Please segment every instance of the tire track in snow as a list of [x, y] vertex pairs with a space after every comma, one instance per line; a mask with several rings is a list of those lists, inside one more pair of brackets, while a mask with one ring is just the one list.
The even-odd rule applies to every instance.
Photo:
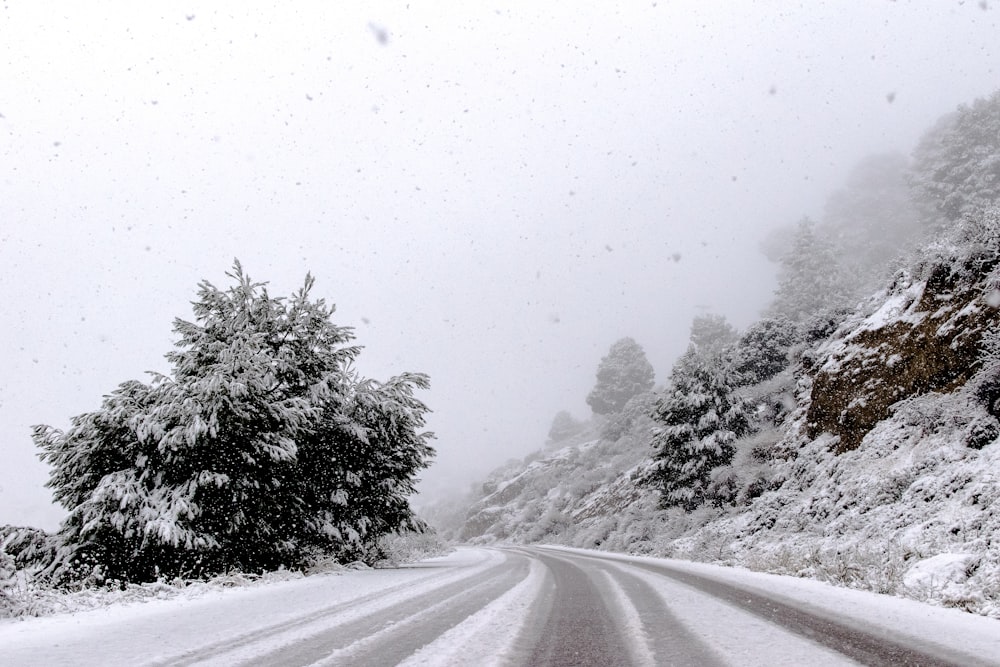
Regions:
[[639, 578], [613, 566], [605, 567], [602, 572], [612, 584], [624, 611], [624, 624], [631, 637], [643, 638], [642, 642], [632, 642], [634, 664], [653, 667], [660, 665], [697, 665], [701, 667], [721, 667], [726, 664], [711, 647], [688, 628], [677, 614], [673, 613], [663, 599], [651, 585]]
[[[626, 664], [644, 667], [654, 667], [658, 665], [698, 665], [702, 667], [721, 667], [727, 663], [711, 647], [688, 628], [678, 615], [673, 613], [658, 592], [641, 578], [628, 573], [611, 563], [597, 559], [576, 558], [576, 554], [559, 553], [556, 558], [585, 572], [595, 584], [596, 591], [608, 606], [626, 653], [614, 658], [614, 664]], [[540, 552], [532, 549], [523, 549], [522, 552], [537, 558]], [[529, 660], [525, 664], [536, 664]], [[550, 557], [556, 555], [548, 551]]]
[[534, 666], [565, 667], [581, 665], [600, 665], [608, 667], [631, 664], [629, 646], [590, 573], [571, 559], [524, 549], [530, 556], [539, 560], [547, 567], [554, 581], [555, 587], [550, 613], [535, 641], [526, 664]]
[[[642, 570], [635, 569], [624, 563], [616, 563], [609, 566], [643, 583], [660, 602], [666, 614], [673, 617], [667, 629], [655, 615], [651, 620], [659, 664], [690, 665], [737, 665], [741, 667], [772, 667], [779, 666], [842, 667], [859, 664], [841, 654], [726, 602], [684, 585]], [[704, 653], [700, 657], [694, 650], [699, 649]]]
[[533, 607], [544, 587], [546, 575], [545, 567], [536, 558], [531, 558], [529, 575], [503, 595], [402, 662], [399, 667], [466, 667], [471, 664], [480, 667], [493, 667], [510, 664], [520, 639], [531, 622]]
[[666, 577], [719, 599], [839, 653], [862, 664], [894, 666], [903, 665], [918, 665], [922, 667], [970, 667], [989, 664], [975, 659], [959, 658], [944, 655], [931, 647], [917, 647], [899, 643], [889, 636], [873, 634], [762, 593], [670, 568], [669, 566], [634, 562], [631, 566]]
[[[670, 581], [701, 594], [710, 596], [724, 603], [835, 653], [856, 664], [896, 666], [901, 665], [918, 665], [929, 667], [985, 667], [996, 663], [953, 650], [947, 650], [929, 643], [898, 638], [890, 632], [881, 632], [846, 619], [820, 613], [806, 605], [750, 587], [729, 583], [670, 566], [622, 556], [605, 558], [600, 556], [540, 547], [548, 552], [617, 565]], [[647, 579], [669, 600], [670, 594], [652, 580]]]
[[287, 644], [329, 627], [331, 623], [343, 623], [390, 608], [403, 600], [456, 583], [460, 583], [505, 566], [506, 558], [498, 552], [482, 552], [487, 555], [482, 561], [459, 569], [449, 568], [354, 599], [312, 612], [289, 620], [232, 637], [169, 657], [162, 657], [143, 663], [147, 667], [180, 667], [203, 664], [235, 664], [257, 653], [265, 652], [276, 644]]
[[626, 592], [627, 583], [615, 578], [608, 570], [602, 568], [601, 573], [605, 579], [604, 586], [607, 591], [606, 598], [619, 613], [620, 629], [632, 641], [626, 641], [626, 646], [630, 654], [632, 664], [638, 667], [657, 667], [654, 652], [651, 648], [651, 637], [645, 630], [635, 598], [635, 589]]
[[366, 616], [350, 623], [339, 625], [290, 647], [254, 657], [247, 665], [266, 667], [283, 667], [287, 665], [318, 667], [350, 664], [365, 665], [391, 665], [400, 663], [501, 596], [525, 578], [530, 568], [530, 561], [522, 556], [510, 558], [501, 567], [491, 571], [487, 579], [470, 585], [465, 579], [406, 600], [381, 613]]

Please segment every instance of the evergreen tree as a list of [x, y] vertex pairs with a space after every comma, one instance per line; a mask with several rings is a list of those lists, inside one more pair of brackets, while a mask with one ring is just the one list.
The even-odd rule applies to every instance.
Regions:
[[690, 331], [690, 343], [696, 353], [706, 358], [713, 357], [719, 357], [736, 342], [738, 335], [735, 329], [728, 322], [724, 316], [710, 313], [697, 316], [693, 319]]
[[269, 297], [265, 284], [252, 282], [237, 261], [230, 275], [237, 283], [224, 291], [202, 281], [194, 307], [195, 323], [176, 319], [177, 349], [166, 356], [174, 369], [170, 376], [154, 375], [152, 383], [125, 382], [105, 398], [99, 410], [74, 417], [68, 432], [37, 425], [33, 436], [51, 470], [49, 485], [69, 513], [58, 535], [63, 546], [50, 571], [65, 581], [90, 576], [140, 581], [175, 575], [198, 576], [231, 569], [258, 570], [300, 565], [313, 554], [356, 551], [386, 532], [414, 524], [405, 496], [412, 491], [413, 477], [433, 453], [421, 428], [426, 407], [411, 396], [414, 388], [427, 387], [424, 375], [406, 375], [382, 385], [357, 379], [350, 368], [360, 348], [348, 346], [353, 332], [330, 322], [333, 308], [309, 297], [313, 277], [289, 300]]
[[595, 414], [605, 415], [619, 412], [633, 396], [651, 390], [654, 384], [655, 371], [645, 356], [644, 349], [629, 336], [619, 340], [612, 345], [607, 355], [601, 359], [597, 372], [597, 383], [586, 399]]
[[422, 531], [425, 526], [412, 513], [407, 498], [415, 492], [415, 473], [426, 465], [433, 451], [427, 443], [432, 434], [421, 432], [427, 407], [414, 396], [414, 389], [428, 389], [428, 378], [423, 374], [407, 373], [382, 383], [369, 379], [358, 381], [350, 388], [346, 403], [329, 404], [317, 429], [305, 439], [302, 449], [302, 474], [296, 478], [298, 494], [312, 510], [307, 516], [304, 537], [309, 545], [325, 553], [335, 553], [343, 560], [370, 559], [378, 556], [377, 539], [389, 533], [404, 530]]
[[[659, 489], [663, 507], [678, 506], [691, 511], [705, 502], [712, 470], [730, 463], [735, 452], [734, 441], [749, 432], [749, 419], [746, 406], [731, 386], [730, 348], [715, 344], [708, 345], [700, 335], [702, 327], [693, 327], [692, 336], [698, 329], [701, 346], [692, 343], [673, 368], [668, 386], [655, 401], [653, 416], [656, 423], [652, 440], [656, 465], [649, 480]], [[708, 340], [719, 342], [717, 336]]]
[[792, 345], [798, 342], [799, 336], [796, 327], [786, 318], [764, 318], [751, 325], [740, 338], [734, 349], [733, 356], [731, 383], [735, 385], [751, 385], [770, 379], [786, 368], [789, 364], [788, 353]]

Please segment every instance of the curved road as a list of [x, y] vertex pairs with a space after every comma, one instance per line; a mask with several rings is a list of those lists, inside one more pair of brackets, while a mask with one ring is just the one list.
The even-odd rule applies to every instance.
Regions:
[[558, 548], [514, 547], [505, 549], [461, 549], [454, 555], [394, 570], [380, 570], [312, 577], [204, 599], [165, 601], [163, 605], [104, 619], [89, 612], [65, 618], [33, 619], [17, 625], [0, 626], [0, 664], [21, 665], [456, 665], [604, 666], [629, 665], [927, 665], [1000, 665], [1000, 628], [996, 621], [857, 592], [832, 589], [814, 583], [673, 561]]

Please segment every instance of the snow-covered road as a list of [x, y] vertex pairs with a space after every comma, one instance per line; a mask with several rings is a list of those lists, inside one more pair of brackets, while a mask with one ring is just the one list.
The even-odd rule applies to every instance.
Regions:
[[161, 600], [43, 618], [0, 622], [0, 665], [666, 665], [783, 665], [908, 664], [1000, 665], [1000, 622], [895, 598], [830, 587], [817, 582], [684, 562], [564, 549], [532, 548], [502, 549], [464, 548], [448, 556], [393, 570], [356, 571], [316, 576], [252, 588], [218, 591], [198, 598]]

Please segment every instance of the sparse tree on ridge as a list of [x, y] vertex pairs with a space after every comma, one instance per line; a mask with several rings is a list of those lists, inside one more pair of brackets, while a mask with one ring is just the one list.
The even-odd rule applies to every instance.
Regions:
[[294, 567], [319, 554], [358, 557], [384, 533], [416, 525], [406, 497], [413, 491], [414, 476], [434, 454], [422, 429], [427, 409], [412, 393], [427, 386], [426, 376], [408, 373], [383, 384], [358, 378], [350, 366], [361, 348], [349, 346], [353, 332], [330, 322], [333, 308], [309, 297], [313, 277], [289, 299], [270, 297], [265, 284], [252, 282], [237, 261], [230, 275], [237, 283], [225, 291], [202, 281], [194, 308], [195, 322], [176, 319], [177, 349], [166, 356], [173, 368], [171, 376], [155, 375], [150, 384], [129, 380], [105, 397], [99, 410], [74, 417], [68, 432], [38, 425], [33, 438], [52, 468], [49, 485], [69, 513], [58, 534], [62, 545], [50, 572], [62, 581], [86, 578], [144, 581], [163, 576], [199, 576], [232, 569], [255, 571], [283, 566]]
[[957, 111], [942, 118], [923, 138], [915, 151], [911, 175], [911, 184], [927, 225], [932, 227], [953, 222], [1000, 200], [1000, 90], [987, 97], [959, 107]]
[[643, 348], [629, 336], [614, 342], [606, 356], [602, 358], [597, 371], [597, 383], [587, 397], [586, 401], [595, 414], [605, 415], [619, 412], [633, 396], [651, 390], [654, 384], [655, 371], [647, 359]]

